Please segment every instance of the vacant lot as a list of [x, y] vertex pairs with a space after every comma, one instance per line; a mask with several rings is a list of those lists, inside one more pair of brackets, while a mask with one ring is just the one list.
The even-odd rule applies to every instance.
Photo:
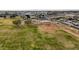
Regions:
[[56, 50], [61, 49], [59, 50], [69, 49], [67, 50], [72, 49], [79, 49], [79, 39], [78, 41], [79, 38], [76, 37], [69, 33], [65, 32], [65, 31], [60, 29], [56, 27], [53, 27], [56, 25], [47, 25], [49, 26], [45, 25], [41, 25], [37, 26], [36, 25], [24, 26], [20, 28], [16, 28], [15, 26], [5, 25], [1, 25], [0, 28], [0, 49], [3, 50], [27, 50], [25, 49], [29, 50], [33, 50], [31, 49], [36, 50], [42, 49], [42, 50], [46, 49], [44, 50], [51, 49]]

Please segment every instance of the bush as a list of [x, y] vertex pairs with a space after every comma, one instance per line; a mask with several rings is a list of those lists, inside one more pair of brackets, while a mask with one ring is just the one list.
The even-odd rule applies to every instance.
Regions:
[[25, 24], [31, 24], [31, 20], [27, 20], [29, 21], [25, 21]]
[[17, 26], [18, 27], [20, 27], [21, 23], [21, 20], [17, 20], [13, 21], [13, 24]]

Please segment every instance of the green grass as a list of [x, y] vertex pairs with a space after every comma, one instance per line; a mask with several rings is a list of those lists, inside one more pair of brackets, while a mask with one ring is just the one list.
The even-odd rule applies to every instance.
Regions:
[[[27, 50], [25, 49], [29, 50], [33, 50], [31, 49], [36, 50], [42, 50], [40, 49], [45, 50], [49, 50], [47, 49], [51, 50], [49, 49], [53, 50], [51, 49], [56, 50], [57, 50], [60, 49], [58, 50], [69, 49], [67, 50], [72, 49], [79, 49], [79, 41], [76, 39], [79, 39], [70, 34], [64, 31], [60, 30], [56, 31], [56, 32], [51, 34], [49, 33], [43, 33], [42, 31], [42, 33], [38, 31], [37, 26], [32, 25], [34, 26], [29, 25], [31, 26], [26, 26], [22, 28], [17, 28], [13, 26], [0, 26], [0, 46], [0, 50]], [[2, 30], [6, 30], [7, 28], [7, 31], [1, 31]], [[68, 45], [70, 46], [65, 46]]]

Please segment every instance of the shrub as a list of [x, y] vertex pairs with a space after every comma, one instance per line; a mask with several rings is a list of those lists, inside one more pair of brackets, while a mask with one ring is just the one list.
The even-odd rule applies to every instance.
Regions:
[[17, 20], [13, 21], [13, 24], [17, 26], [18, 27], [20, 27], [21, 23], [21, 20]]

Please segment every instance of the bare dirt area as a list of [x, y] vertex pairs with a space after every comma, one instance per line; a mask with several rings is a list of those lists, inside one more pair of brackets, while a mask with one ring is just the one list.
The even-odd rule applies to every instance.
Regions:
[[38, 26], [38, 30], [41, 31], [49, 33], [51, 33], [57, 30], [58, 28], [58, 26], [56, 24], [52, 23], [43, 23]]
[[39, 25], [38, 28], [39, 31], [50, 33], [55, 32], [57, 30], [63, 30], [79, 38], [79, 31], [76, 29], [63, 24], [51, 23], [43, 23]]

